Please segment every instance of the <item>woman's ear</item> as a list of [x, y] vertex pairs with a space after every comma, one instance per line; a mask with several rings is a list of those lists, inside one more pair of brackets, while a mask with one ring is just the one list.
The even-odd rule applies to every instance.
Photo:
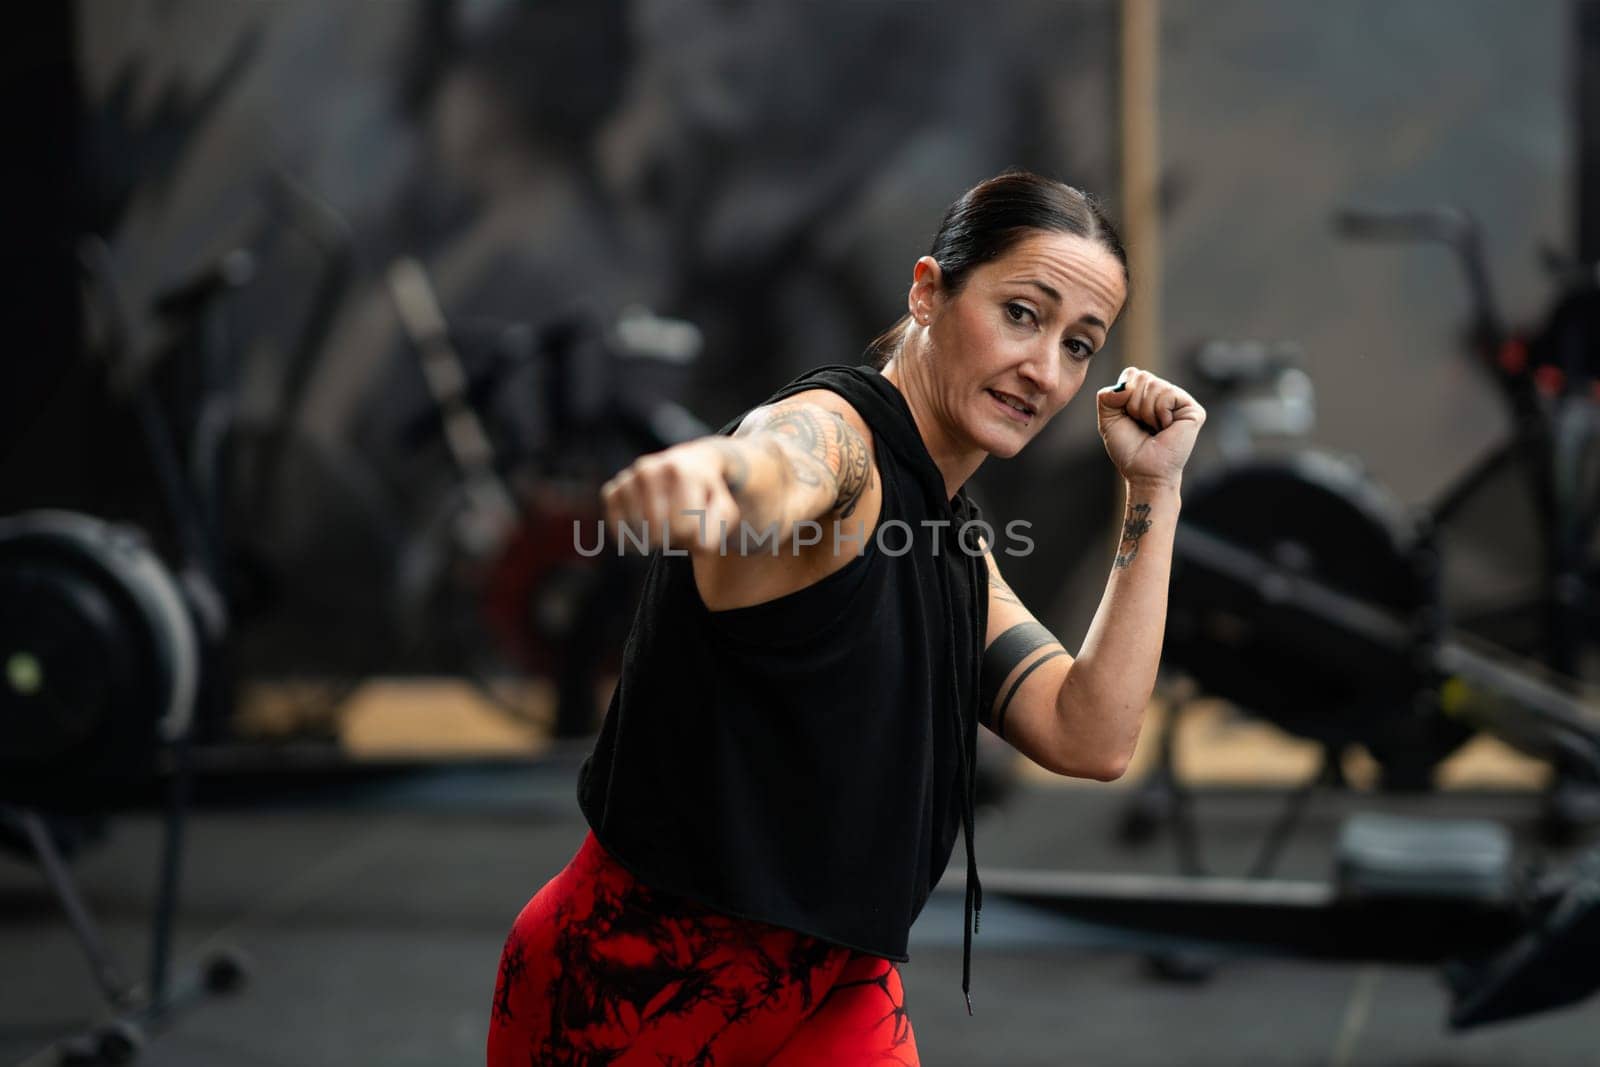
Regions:
[[937, 261], [930, 256], [922, 256], [915, 264], [912, 284], [908, 294], [908, 312], [917, 324], [925, 326], [931, 322], [943, 293], [942, 271]]

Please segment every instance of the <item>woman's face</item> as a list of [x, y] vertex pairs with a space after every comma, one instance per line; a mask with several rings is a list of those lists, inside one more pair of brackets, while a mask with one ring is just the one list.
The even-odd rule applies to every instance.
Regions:
[[912, 315], [928, 330], [935, 400], [957, 442], [1003, 458], [1017, 454], [1082, 387], [1092, 355], [1104, 345], [1109, 329], [1123, 306], [1127, 288], [1119, 259], [1095, 240], [1057, 232], [1039, 231], [1020, 239], [1007, 253], [970, 271], [962, 288], [953, 295], [945, 289], [936, 262], [927, 256], [919, 261], [910, 295]]

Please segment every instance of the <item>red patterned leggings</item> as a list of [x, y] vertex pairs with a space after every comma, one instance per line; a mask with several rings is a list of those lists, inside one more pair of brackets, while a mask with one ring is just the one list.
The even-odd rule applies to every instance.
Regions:
[[617, 864], [589, 834], [574, 860], [527, 904], [513, 926], [501, 957], [488, 1041], [488, 1067], [544, 1065], [686, 1065], [915, 1064], [919, 1063], [898, 969], [893, 963], [770, 925], [730, 917], [649, 889]]

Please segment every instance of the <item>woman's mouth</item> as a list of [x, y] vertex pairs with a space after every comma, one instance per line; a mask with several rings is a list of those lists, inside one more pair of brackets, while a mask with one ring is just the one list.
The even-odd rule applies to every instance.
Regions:
[[1000, 409], [1010, 418], [1023, 425], [1030, 423], [1036, 411], [1034, 407], [1019, 398], [1013, 395], [990, 389], [986, 391]]

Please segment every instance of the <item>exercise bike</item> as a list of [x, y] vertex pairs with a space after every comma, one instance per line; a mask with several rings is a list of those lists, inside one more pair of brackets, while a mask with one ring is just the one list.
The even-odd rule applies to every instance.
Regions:
[[[1212, 877], [1200, 857], [1189, 793], [1175, 771], [1170, 721], [1159, 740], [1161, 766], [1143, 790], [1142, 820], [1154, 806], [1173, 828], [1183, 876], [1168, 878], [997, 871], [985, 877], [991, 891], [1111, 925], [1320, 958], [1443, 965], [1453, 996], [1450, 1026], [1464, 1028], [1539, 1012], [1579, 1000], [1600, 988], [1600, 847], [1590, 849], [1559, 874], [1539, 875], [1514, 869], [1508, 833], [1495, 823], [1357, 815], [1341, 827], [1334, 878], [1324, 884], [1271, 879], [1277, 858], [1315, 790], [1341, 782], [1339, 758], [1346, 745], [1362, 744], [1378, 763], [1381, 788], [1425, 790], [1438, 763], [1480, 729], [1553, 766], [1557, 784], [1547, 798], [1547, 824], [1569, 836], [1588, 819], [1585, 801], [1600, 785], [1600, 706], [1578, 678], [1596, 636], [1592, 548], [1599, 512], [1592, 467], [1600, 300], [1593, 272], [1563, 271], [1564, 289], [1541, 329], [1524, 337], [1505, 330], [1494, 308], [1475, 226], [1459, 211], [1404, 213], [1343, 212], [1337, 222], [1352, 237], [1441, 240], [1457, 251], [1473, 296], [1472, 350], [1495, 379], [1514, 416], [1514, 433], [1419, 513], [1402, 508], [1350, 461], [1309, 450], [1237, 460], [1188, 490], [1176, 540], [1165, 658], [1192, 676], [1203, 689], [1320, 746], [1324, 758], [1313, 778], [1291, 794], [1245, 879]], [[1493, 477], [1509, 471], [1525, 478], [1544, 540], [1539, 592], [1527, 601], [1453, 620], [1442, 586], [1441, 535]], [[1281, 369], [1262, 359], [1233, 367], [1235, 377], [1266, 379]]]
[[[126, 1063], [137, 1056], [149, 1033], [207, 994], [231, 992], [246, 982], [249, 960], [232, 947], [209, 948], [194, 967], [174, 968], [172, 947], [197, 751], [228, 716], [231, 680], [225, 663], [237, 618], [227, 595], [225, 539], [221, 527], [224, 457], [233, 414], [226, 404], [201, 403], [191, 423], [174, 419], [151, 378], [155, 368], [196, 356], [202, 398], [224, 396], [230, 365], [216, 340], [221, 308], [229, 295], [254, 281], [259, 263], [279, 235], [297, 230], [322, 249], [324, 265], [290, 373], [315, 350], [348, 271], [342, 223], [286, 179], [274, 179], [248, 239], [154, 297], [150, 304], [153, 343], [140, 345], [105, 243], [87, 238], [79, 251], [84, 279], [103, 329], [92, 355], [137, 425], [143, 458], [158, 490], [155, 514], [171, 536], [170, 563], [141, 526], [73, 511], [39, 509], [0, 518], [0, 767], [0, 829], [8, 846], [33, 858], [66, 914], [110, 1014], [89, 1033], [60, 1043], [63, 1064]], [[78, 890], [68, 863], [75, 837], [60, 828], [97, 822], [112, 812], [148, 806], [154, 799], [163, 814], [161, 852], [146, 979], [136, 983], [114, 957]]]

